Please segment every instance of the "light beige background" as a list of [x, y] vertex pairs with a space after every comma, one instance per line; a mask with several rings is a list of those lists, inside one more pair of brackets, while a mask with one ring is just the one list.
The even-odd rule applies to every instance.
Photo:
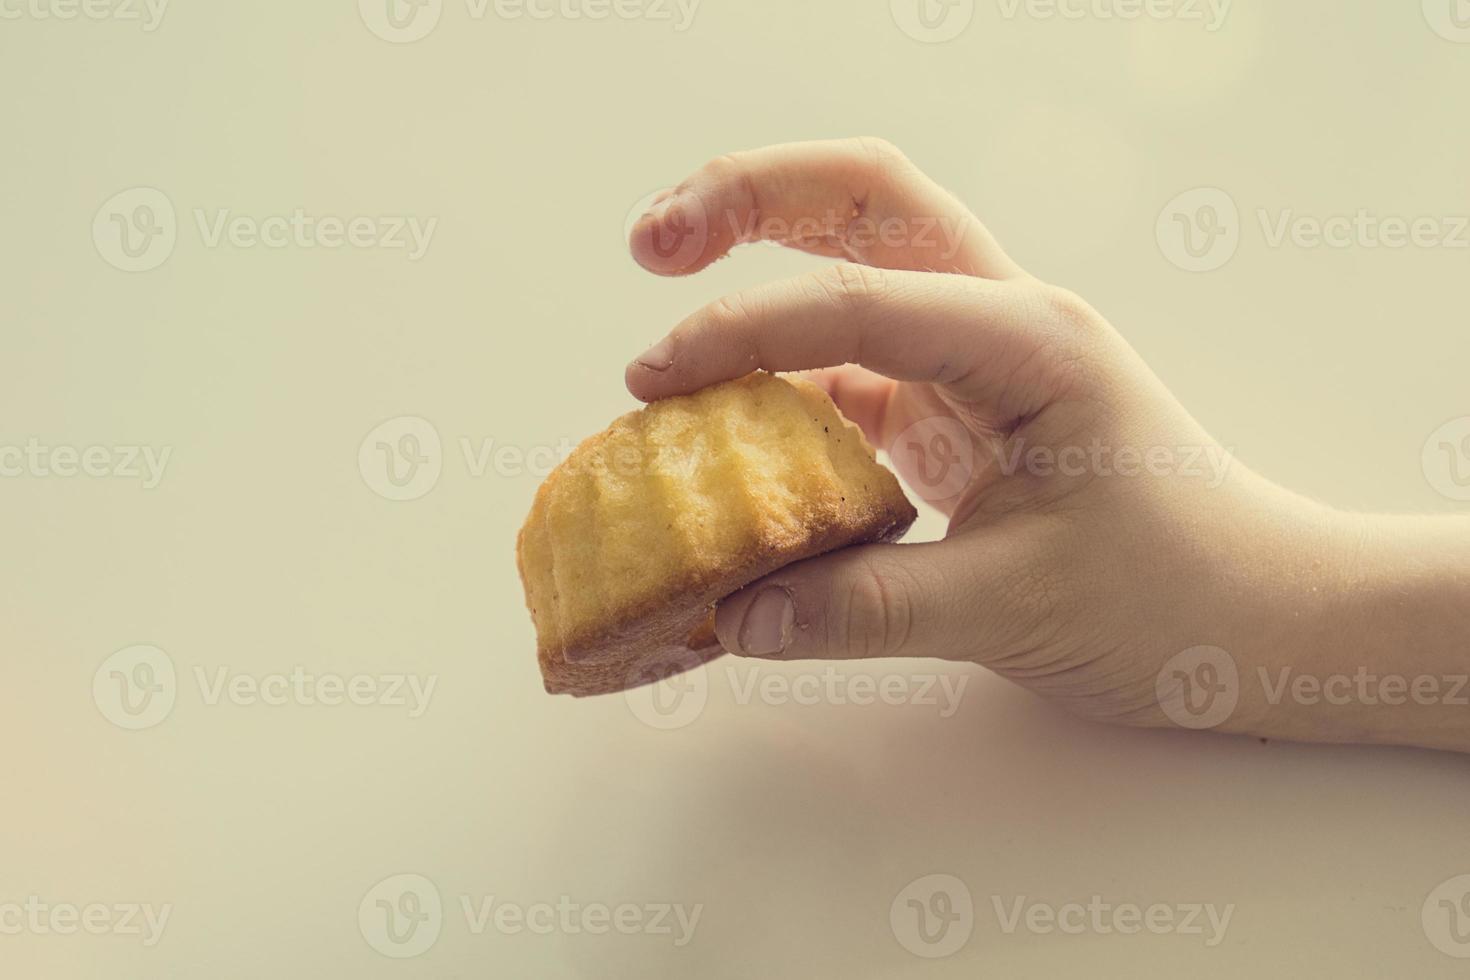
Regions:
[[[732, 289], [816, 266], [815, 259], [754, 247], [692, 281], [657, 280], [633, 266], [621, 241], [631, 207], [717, 153], [784, 140], [883, 134], [974, 207], [1022, 264], [1092, 299], [1223, 442], [1270, 477], [1347, 508], [1463, 511], [1420, 460], [1425, 441], [1446, 421], [1470, 415], [1465, 248], [1271, 247], [1257, 214], [1447, 216], [1470, 214], [1464, 105], [1470, 58], [1443, 5], [1237, 1], [1219, 30], [1184, 19], [1065, 19], [991, 0], [949, 10], [959, 36], [936, 44], [903, 32], [886, 0], [703, 0], [692, 21], [505, 17], [446, 0], [435, 30], [412, 44], [376, 37], [353, 2], [172, 3], [154, 31], [136, 20], [40, 18], [67, 0], [4, 0], [0, 31], [0, 370], [0, 444], [170, 448], [163, 481], [25, 473], [0, 479], [0, 623], [4, 646], [0, 901], [172, 905], [161, 942], [123, 935], [0, 935], [0, 973], [18, 978], [639, 977], [1463, 976], [1470, 965], [1437, 952], [1420, 918], [1431, 889], [1470, 868], [1470, 763], [1430, 752], [1308, 747], [1209, 736], [1098, 730], [977, 671], [944, 670], [969, 685], [952, 717], [932, 705], [739, 702], [754, 667], [720, 664], [694, 681], [674, 731], [647, 725], [648, 705], [613, 697], [579, 703], [542, 695], [511, 548], [538, 477], [516, 470], [514, 454], [583, 437], [629, 407], [621, 366], [691, 309]], [[426, 254], [412, 262], [403, 250], [209, 247], [194, 212], [262, 217], [300, 209], [319, 217], [404, 215], [439, 221]], [[1223, 943], [1187, 935], [1005, 934], [991, 900], [1062, 903], [1234, 904]], [[473, 932], [459, 903], [491, 896], [508, 903], [703, 904], [692, 943], [661, 935]], [[300, 668], [315, 675], [436, 677], [429, 708], [208, 702], [195, 671], [259, 678]], [[443, 439], [438, 484], [416, 501], [386, 501], [359, 470], [359, 446], [376, 425], [404, 415], [425, 418]], [[359, 925], [359, 904], [380, 881], [405, 872], [429, 878], [445, 904], [439, 940], [415, 959], [381, 956]], [[1183, 272], [1154, 230], [1171, 199], [1200, 186], [1224, 190], [1240, 211], [1238, 251], [1215, 272]], [[947, 959], [924, 959], [889, 909], [910, 882], [933, 873], [962, 880], [976, 905], [972, 935]], [[110, 722], [108, 656], [140, 643], [165, 650], [178, 678], [175, 707], [156, 727], [130, 732]], [[135, 186], [161, 190], [177, 211], [177, 243], [156, 270], [114, 268], [105, 201]], [[513, 450], [476, 476], [462, 442]], [[872, 665], [904, 682], [929, 665]]]

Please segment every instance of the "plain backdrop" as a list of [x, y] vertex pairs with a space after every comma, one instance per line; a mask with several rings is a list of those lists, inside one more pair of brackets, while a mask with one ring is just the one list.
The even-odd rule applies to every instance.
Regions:
[[[0, 973], [19, 978], [574, 978], [1462, 976], [1466, 964], [1437, 950], [1422, 915], [1432, 890], [1470, 868], [1470, 762], [1413, 750], [1312, 747], [1206, 735], [1105, 730], [1080, 722], [977, 669], [925, 664], [837, 665], [823, 688], [852, 695], [854, 674], [966, 685], [956, 707], [915, 695], [893, 705], [779, 693], [810, 667], [719, 663], [692, 681], [680, 714], [624, 696], [577, 702], [543, 695], [512, 548], [547, 455], [631, 408], [622, 365], [690, 311], [727, 291], [817, 267], [819, 260], [757, 245], [691, 280], [657, 280], [629, 260], [623, 236], [640, 202], [717, 154], [779, 141], [883, 135], [974, 208], [1023, 266], [1092, 300], [1219, 440], [1268, 477], [1348, 509], [1463, 513], [1422, 452], [1442, 424], [1470, 415], [1465, 229], [1470, 48], [1444, 5], [1238, 1], [1213, 25], [1208, 6], [1107, 4], [933, 3], [929, 31], [900, 0], [702, 0], [689, 23], [661, 0], [592, 20], [580, 6], [428, 5], [417, 41], [406, 2], [395, 29], [374, 1], [170, 4], [150, 31], [148, 7], [94, 2], [72, 20], [66, 0], [0, 2], [0, 447], [37, 448], [0, 482], [0, 731], [0, 903], [170, 905], [161, 941], [4, 922]], [[1005, 929], [995, 905], [1089, 903], [1233, 907], [1225, 937]], [[1427, 248], [1273, 242], [1276, 221], [1358, 215], [1441, 221], [1445, 240]], [[1167, 238], [1170, 202], [1198, 188], [1235, 207], [1229, 262], [1191, 273]], [[300, 211], [314, 221], [372, 219], [358, 245], [265, 247], [209, 234], [221, 216], [255, 225]], [[405, 880], [441, 900], [433, 944], [412, 958], [383, 955], [380, 897], [398, 914]], [[945, 874], [956, 937], [947, 957], [914, 938], [906, 890]], [[421, 453], [431, 489], [410, 501], [372, 472], [379, 443]], [[298, 670], [377, 692], [333, 706], [270, 680]], [[139, 731], [117, 724], [124, 680], [167, 700]], [[689, 943], [650, 927], [658, 904], [703, 907]], [[389, 218], [435, 224], [424, 254], [382, 245]], [[515, 911], [557, 902], [580, 911], [546, 929], [515, 928]], [[390, 701], [393, 674], [436, 685], [422, 713]], [[105, 449], [107, 475], [71, 475], [59, 447]], [[581, 928], [622, 903], [640, 908], [635, 934]], [[125, 464], [128, 448], [170, 454], [156, 487]], [[130, 259], [119, 236], [172, 227], [148, 248]], [[490, 898], [514, 911], [478, 930], [473, 912]], [[938, 537], [943, 522], [927, 512], [914, 536]]]

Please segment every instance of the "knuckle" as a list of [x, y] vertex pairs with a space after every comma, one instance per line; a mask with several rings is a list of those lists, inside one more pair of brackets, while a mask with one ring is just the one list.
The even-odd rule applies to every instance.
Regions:
[[713, 183], [736, 193], [744, 199], [744, 206], [758, 211], [760, 204], [760, 196], [753, 175], [748, 151], [722, 154], [708, 162], [700, 171]]
[[901, 581], [883, 575], [867, 559], [856, 559], [849, 569], [849, 574], [834, 581], [828, 621], [828, 642], [833, 652], [850, 659], [857, 659], [897, 655], [906, 646], [912, 629], [913, 612], [909, 591]]
[[706, 308], [706, 319], [708, 324], [719, 330], [732, 330], [742, 328], [753, 320], [750, 298], [743, 294], [729, 294], [715, 301]]
[[908, 165], [908, 159], [901, 149], [886, 138], [873, 136], [866, 136], [855, 139], [857, 146], [872, 168], [880, 173], [891, 169]]
[[818, 282], [832, 300], [850, 311], [854, 311], [881, 302], [887, 290], [887, 278], [882, 270], [854, 263], [839, 263], [824, 271], [818, 278]]
[[1064, 334], [1088, 336], [1098, 333], [1101, 317], [1082, 297], [1068, 289], [1045, 284], [1042, 288], [1042, 300], [1050, 323]]
[[701, 172], [716, 178], [731, 178], [745, 174], [746, 170], [743, 154], [738, 152], [723, 154], [711, 159], [701, 168]]
[[1078, 530], [1065, 525], [1018, 540], [999, 555], [994, 572], [978, 575], [973, 588], [987, 597], [979, 632], [985, 637], [983, 659], [998, 668], [1029, 660], [1037, 649], [1059, 650], [1096, 633], [1098, 621], [1094, 597], [1107, 587], [1096, 584], [1107, 577], [1087, 563], [1088, 548], [1077, 546]]

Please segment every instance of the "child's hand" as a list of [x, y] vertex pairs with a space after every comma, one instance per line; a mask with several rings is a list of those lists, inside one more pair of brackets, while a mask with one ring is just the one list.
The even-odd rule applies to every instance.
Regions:
[[[1201, 429], [1104, 318], [1077, 296], [1029, 277], [1005, 254], [976, 218], [886, 143], [858, 140], [775, 147], [716, 159], [663, 198], [635, 225], [631, 245], [638, 262], [663, 275], [697, 272], [746, 239], [767, 238], [849, 262], [719, 300], [690, 317], [627, 368], [628, 388], [644, 401], [684, 393], [755, 370], [810, 371], [875, 445], [886, 450], [912, 490], [952, 517], [944, 542], [854, 548], [791, 566], [725, 600], [717, 613], [718, 638], [731, 653], [783, 658], [933, 657], [978, 662], [1089, 717], [1132, 724], [1170, 724], [1190, 686], [1221, 683], [1216, 662], [1197, 677], [1187, 651], [1203, 646], [1223, 649], [1235, 674], [1234, 707], [1211, 727], [1292, 737], [1469, 743], [1470, 722], [1449, 733], [1426, 712], [1340, 709], [1333, 715], [1266, 697], [1280, 666], [1351, 672], [1360, 664], [1390, 670], [1417, 629], [1469, 626], [1465, 525], [1450, 521], [1457, 537], [1406, 524], [1395, 532], [1415, 539], [1412, 555], [1378, 537], [1377, 524], [1304, 501], [1248, 472]], [[1461, 602], [1423, 601], [1438, 618], [1401, 623], [1404, 578], [1424, 568], [1439, 569]], [[1458, 662], [1427, 649], [1420, 663]]]

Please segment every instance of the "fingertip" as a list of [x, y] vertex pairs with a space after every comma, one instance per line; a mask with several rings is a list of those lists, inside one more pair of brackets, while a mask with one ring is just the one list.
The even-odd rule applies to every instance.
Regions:
[[831, 396], [838, 382], [837, 373], [842, 369], [838, 367], [825, 367], [803, 370], [796, 373], [796, 377], [811, 382]]
[[630, 233], [628, 244], [630, 253], [635, 262], [644, 270], [662, 277], [678, 277], [686, 274], [686, 270], [672, 264], [668, 256], [662, 254], [658, 244], [663, 235], [660, 221], [646, 214], [637, 220]]
[[625, 383], [632, 394], [644, 401], [650, 401], [669, 393], [668, 376], [673, 363], [673, 340], [669, 337], [665, 337], [637, 357], [625, 370]]
[[722, 600], [717, 604], [715, 620], [715, 633], [720, 646], [728, 653], [738, 656], [745, 656], [739, 644], [739, 629], [745, 608], [749, 602], [748, 590], [743, 589]]
[[711, 244], [712, 231], [707, 210], [698, 196], [686, 191], [676, 191], [654, 199], [647, 212], [635, 221], [629, 236], [629, 250], [635, 261], [644, 269], [660, 276], [680, 276], [694, 273], [708, 264], [707, 253]]
[[625, 385], [630, 393], [639, 400], [646, 403], [656, 400], [657, 396], [654, 382], [650, 375], [654, 373], [637, 361], [629, 362], [625, 370]]
[[[716, 638], [726, 652], [742, 658], [775, 659], [781, 657], [789, 643], [794, 612], [789, 589], [758, 582], [747, 586], [723, 600], [717, 605], [715, 623]], [[779, 596], [786, 606], [785, 611], [779, 608], [780, 604], [771, 600]]]
[[794, 594], [789, 587], [768, 581], [751, 584], [720, 603], [716, 612], [715, 630], [717, 639], [725, 650], [738, 656], [762, 659], [780, 659], [791, 653], [796, 634], [796, 610]]
[[844, 417], [858, 426], [868, 440], [876, 446], [881, 443], [890, 398], [896, 382], [854, 365], [847, 364], [803, 373], [824, 390]]

